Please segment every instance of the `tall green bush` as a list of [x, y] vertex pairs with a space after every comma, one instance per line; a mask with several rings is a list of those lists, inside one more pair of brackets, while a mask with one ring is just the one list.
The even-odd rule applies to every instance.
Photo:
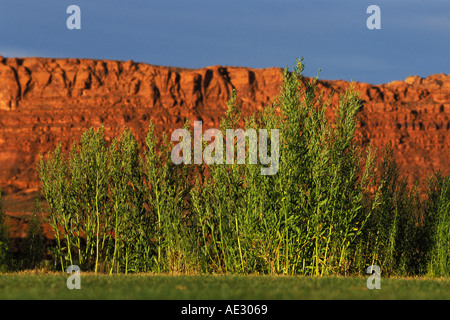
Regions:
[[4, 217], [3, 205], [2, 198], [2, 191], [0, 188], [0, 273], [8, 271], [11, 267], [11, 262], [10, 241], [7, 227], [5, 226]]
[[44, 259], [45, 251], [45, 239], [42, 225], [43, 221], [41, 214], [43, 210], [40, 198], [40, 192], [38, 191], [34, 200], [34, 207], [29, 221], [26, 235], [23, 244], [22, 250], [24, 254], [23, 263], [23, 267], [27, 269], [32, 269], [38, 267], [40, 267]]
[[379, 166], [378, 179], [379, 205], [374, 211], [370, 218], [363, 236], [365, 259], [365, 267], [372, 265], [378, 265], [382, 269], [384, 274], [388, 274], [408, 275], [412, 270], [416, 268], [419, 259], [415, 245], [419, 236], [420, 222], [420, 218], [418, 210], [420, 207], [420, 200], [416, 188], [408, 190], [408, 182], [406, 178], [401, 179], [399, 168], [395, 160], [391, 144], [388, 144], [383, 151], [381, 164]]
[[443, 177], [439, 172], [436, 175], [430, 178], [429, 185], [429, 194], [427, 207], [428, 239], [430, 249], [428, 255], [428, 274], [432, 276], [445, 277], [450, 276], [450, 177]]
[[[363, 210], [362, 203], [363, 194], [368, 191], [370, 177], [373, 173], [373, 154], [369, 153], [362, 164], [362, 152], [354, 138], [358, 111], [361, 105], [356, 93], [351, 90], [342, 96], [336, 114], [336, 122], [330, 122], [325, 115], [326, 104], [318, 92], [316, 79], [304, 84], [302, 80], [303, 62], [298, 60], [294, 72], [290, 73], [286, 69], [283, 74], [284, 81], [280, 95], [274, 104], [268, 106], [262, 116], [245, 120], [249, 128], [279, 129], [280, 133], [279, 169], [278, 174], [263, 176], [258, 173], [262, 163], [255, 165], [243, 165], [219, 163], [210, 166], [211, 173], [201, 188], [194, 188], [193, 207], [201, 228], [203, 257], [207, 260], [210, 270], [218, 272], [253, 272], [320, 275], [341, 272], [349, 268], [352, 245], [373, 209]], [[221, 127], [224, 134], [226, 129], [235, 129], [240, 120], [234, 91], [228, 103], [228, 111]], [[281, 110], [281, 115], [275, 114], [278, 106]]]
[[[361, 274], [368, 265], [377, 264], [385, 274], [410, 275], [428, 272], [433, 275], [448, 275], [449, 179], [438, 176], [430, 181], [428, 200], [421, 200], [418, 187], [409, 188], [407, 180], [401, 178], [391, 147], [387, 146], [377, 172], [375, 167], [376, 152], [369, 146], [364, 148], [355, 136], [361, 101], [352, 86], [341, 96], [333, 117], [326, 116], [331, 104], [318, 89], [317, 77], [307, 80], [302, 75], [304, 64], [300, 58], [291, 72], [285, 68], [280, 95], [261, 112], [242, 119], [235, 90], [231, 91], [226, 113], [220, 124], [220, 131], [225, 140], [221, 150], [217, 143], [211, 164], [175, 164], [171, 157], [173, 145], [166, 135], [157, 140], [154, 124], [150, 123], [144, 147], [140, 146], [131, 132], [126, 129], [108, 144], [103, 128], [86, 130], [78, 146], [75, 142], [68, 155], [63, 154], [61, 146], [41, 159], [39, 169], [48, 206], [48, 220], [55, 234], [56, 244], [52, 250], [56, 266], [64, 270], [70, 264], [78, 264], [85, 270], [100, 272], [143, 272], [300, 274], [319, 276], [333, 274]], [[280, 160], [274, 175], [262, 175], [260, 169], [267, 169], [267, 163], [259, 158], [262, 150]], [[245, 163], [229, 163], [224, 155], [220, 161], [219, 153], [226, 155], [227, 146], [234, 146], [233, 159], [237, 158], [241, 141], [245, 146]], [[251, 130], [267, 129], [268, 143], [265, 149], [260, 136], [256, 135], [258, 150], [251, 146]], [[242, 124], [247, 134], [242, 141], [227, 136], [227, 130], [237, 133]], [[187, 121], [184, 128], [193, 134], [192, 126]], [[276, 132], [279, 132], [278, 149], [275, 143]], [[203, 142], [203, 149], [212, 147]]]
[[278, 175], [272, 177], [274, 187], [272, 198], [279, 207], [271, 208], [272, 214], [282, 218], [277, 222], [281, 227], [277, 241], [282, 258], [282, 269], [284, 273], [301, 273], [315, 275], [321, 275], [346, 271], [351, 265], [351, 249], [373, 208], [363, 211], [362, 202], [364, 192], [368, 192], [369, 183], [373, 168], [373, 154], [370, 150], [364, 158], [362, 151], [355, 138], [357, 118], [361, 103], [356, 93], [351, 89], [341, 96], [339, 104], [335, 110], [335, 119], [333, 123], [326, 117], [325, 112], [329, 104], [318, 91], [317, 78], [307, 81], [302, 81], [303, 62], [299, 59], [293, 72], [289, 73], [286, 68], [283, 74], [284, 82], [277, 103], [280, 107], [282, 116], [281, 131], [280, 167]]
[[113, 246], [110, 253], [113, 260], [110, 271], [111, 273], [115, 267], [117, 272], [122, 269], [125, 273], [136, 271], [147, 271], [151, 253], [150, 248], [151, 227], [150, 225], [152, 217], [145, 210], [145, 197], [143, 167], [143, 160], [140, 154], [140, 148], [133, 134], [128, 130], [124, 130], [119, 141], [114, 139], [110, 147], [110, 160], [108, 166], [110, 192], [112, 211], [110, 228], [111, 228], [110, 234], [114, 236], [109, 238]]
[[[134, 239], [122, 233], [122, 224], [127, 224], [129, 230], [138, 224], [133, 214], [139, 204], [134, 201], [140, 197], [131, 192], [130, 188], [138, 193], [142, 188], [142, 183], [136, 175], [140, 174], [139, 148], [132, 134], [125, 129], [119, 143], [116, 139], [108, 148], [103, 127], [96, 131], [91, 128], [84, 133], [79, 144], [74, 143], [67, 158], [62, 153], [60, 144], [46, 159], [41, 157], [39, 171], [43, 185], [44, 193], [49, 207], [48, 212], [49, 223], [54, 231], [56, 240], [56, 247], [53, 251], [56, 261], [63, 270], [70, 264], [78, 264], [83, 268], [97, 272], [101, 269], [120, 270], [122, 264], [118, 262], [118, 256], [123, 257], [126, 271], [128, 264], [128, 259], [130, 255], [129, 248], [135, 246]], [[138, 211], [143, 211], [142, 206], [139, 206]]]

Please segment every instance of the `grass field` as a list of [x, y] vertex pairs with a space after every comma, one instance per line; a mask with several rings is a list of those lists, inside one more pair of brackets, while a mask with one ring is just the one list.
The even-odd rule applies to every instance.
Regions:
[[98, 299], [102, 300], [117, 299], [184, 300], [263, 300], [344, 299], [405, 299], [446, 299], [450, 299], [450, 279], [402, 278], [381, 278], [381, 290], [369, 290], [366, 286], [367, 277], [327, 277], [319, 278], [299, 276], [290, 277], [284, 276], [176, 276], [156, 275], [105, 275], [81, 274], [81, 290], [69, 290], [66, 286], [67, 274], [46, 274], [12, 273], [0, 276], [0, 299], [50, 300], [55, 299]]

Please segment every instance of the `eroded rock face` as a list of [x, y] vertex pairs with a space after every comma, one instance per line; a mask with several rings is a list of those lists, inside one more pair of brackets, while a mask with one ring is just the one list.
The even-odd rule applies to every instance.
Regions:
[[[182, 127], [186, 118], [203, 120], [203, 128], [217, 127], [226, 109], [226, 102], [232, 89], [237, 89], [243, 115], [248, 114], [261, 109], [278, 94], [282, 83], [281, 68], [260, 69], [214, 66], [196, 70], [154, 66], [142, 63], [99, 60], [28, 58], [0, 58], [0, 184], [7, 193], [36, 187], [40, 184], [35, 170], [40, 153], [51, 151], [60, 141], [67, 151], [74, 140], [78, 140], [85, 129], [104, 124], [108, 137], [119, 135], [124, 125], [131, 128], [139, 140], [143, 143], [150, 118], [154, 121], [158, 133], [165, 132], [170, 135], [173, 129]], [[381, 85], [354, 83], [364, 102], [358, 133], [366, 143], [370, 141], [379, 149], [391, 140], [403, 174], [412, 180], [425, 177], [439, 169], [446, 174], [450, 173], [450, 156], [449, 139], [445, 139], [450, 130], [450, 75], [438, 74], [426, 78], [416, 77]], [[338, 102], [338, 94], [344, 92], [349, 86], [349, 82], [321, 80], [318, 85], [327, 95], [334, 91], [333, 102]]]

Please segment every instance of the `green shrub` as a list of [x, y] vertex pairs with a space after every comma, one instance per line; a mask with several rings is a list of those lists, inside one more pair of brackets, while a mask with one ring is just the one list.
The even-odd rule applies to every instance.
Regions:
[[4, 213], [2, 203], [2, 191], [0, 188], [0, 273], [8, 271], [11, 267], [11, 258], [10, 245], [10, 241], [7, 228], [4, 222]]
[[40, 216], [43, 210], [40, 198], [40, 192], [38, 192], [35, 198], [34, 203], [34, 208], [31, 217], [29, 221], [27, 232], [22, 247], [23, 254], [25, 255], [23, 259], [22, 267], [26, 269], [32, 269], [40, 266], [44, 259], [45, 249], [45, 241], [42, 224], [44, 219]]
[[[319, 276], [331, 274], [362, 274], [368, 265], [377, 264], [385, 274], [412, 275], [427, 272], [433, 275], [448, 275], [449, 210], [450, 179], [438, 176], [430, 181], [428, 200], [421, 200], [418, 187], [408, 188], [408, 181], [401, 178], [391, 147], [386, 148], [377, 173], [375, 165], [376, 153], [370, 146], [365, 148], [354, 138], [361, 102], [352, 86], [341, 96], [332, 119], [325, 115], [331, 104], [318, 90], [317, 77], [310, 80], [303, 79], [303, 61], [298, 60], [293, 71], [283, 70], [283, 83], [279, 96], [260, 113], [241, 119], [236, 90], [231, 91], [227, 112], [219, 127], [224, 138], [228, 129], [237, 130], [242, 123], [246, 129], [266, 129], [268, 133], [267, 153], [275, 155], [279, 161], [276, 175], [262, 175], [260, 170], [268, 166], [260, 159], [251, 163], [257, 156], [248, 136], [243, 141], [246, 147], [245, 164], [226, 163], [226, 156], [212, 164], [174, 164], [171, 158], [172, 143], [164, 134], [159, 141], [155, 136], [155, 127], [151, 122], [143, 150], [130, 131], [126, 129], [108, 144], [102, 127], [96, 131], [92, 128], [83, 133], [80, 144], [74, 144], [68, 155], [64, 155], [60, 146], [40, 161], [39, 170], [48, 207], [48, 220], [55, 234], [57, 244], [51, 250], [57, 267], [64, 269], [70, 264], [78, 264], [85, 270], [100, 272], [146, 272], [299, 274]], [[227, 144], [234, 146], [233, 157], [237, 157], [239, 141], [225, 141], [222, 151], [217, 144], [213, 158], [221, 151], [225, 154]], [[279, 148], [275, 148], [273, 137], [272, 128], [279, 131]], [[187, 121], [184, 128], [193, 132]]]
[[427, 221], [428, 226], [427, 239], [429, 241], [428, 274], [432, 276], [445, 277], [450, 276], [450, 177], [443, 177], [439, 172], [436, 175], [430, 178], [429, 185], [429, 191], [427, 213]]
[[[259, 175], [261, 164], [251, 165], [247, 159], [247, 166], [232, 164], [215, 164], [210, 166], [210, 176], [202, 178], [205, 182], [200, 186], [196, 185], [192, 193], [193, 209], [201, 231], [202, 255], [210, 272], [252, 272], [320, 275], [347, 271], [352, 262], [350, 258], [352, 247], [373, 208], [363, 208], [361, 203], [364, 194], [368, 189], [373, 169], [373, 154], [369, 151], [363, 165], [361, 148], [354, 139], [358, 111], [361, 105], [356, 93], [351, 90], [344, 94], [337, 109], [335, 122], [330, 122], [325, 115], [326, 104], [317, 91], [317, 78], [310, 83], [302, 84], [303, 63], [299, 59], [293, 73], [289, 73], [286, 68], [283, 74], [284, 81], [280, 95], [274, 104], [268, 106], [262, 116], [246, 118], [247, 128], [280, 129], [279, 172], [275, 175]], [[229, 101], [227, 115], [221, 126], [223, 133], [227, 129], [235, 129], [240, 120], [234, 91]], [[282, 114], [278, 116], [275, 111], [279, 106]]]
[[417, 187], [408, 189], [408, 182], [406, 178], [400, 179], [400, 171], [394, 156], [392, 147], [389, 143], [383, 151], [382, 161], [379, 167], [378, 179], [379, 205], [371, 216], [364, 233], [363, 242], [365, 257], [365, 265], [361, 269], [370, 265], [379, 265], [384, 274], [390, 275], [394, 274], [403, 275], [416, 274], [420, 268], [421, 252], [417, 245], [420, 241], [420, 234], [421, 230], [420, 215], [421, 202]]

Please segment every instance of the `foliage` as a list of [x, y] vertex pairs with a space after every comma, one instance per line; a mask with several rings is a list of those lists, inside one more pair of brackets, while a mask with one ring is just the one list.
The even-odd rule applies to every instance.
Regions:
[[[278, 97], [260, 113], [241, 119], [236, 90], [231, 91], [227, 112], [220, 125], [220, 131], [225, 140], [223, 145], [216, 143], [211, 156], [215, 161], [211, 164], [174, 164], [171, 159], [172, 142], [164, 135], [158, 140], [151, 122], [143, 150], [129, 129], [124, 129], [119, 139], [115, 138], [108, 144], [103, 128], [86, 130], [79, 144], [74, 143], [68, 155], [64, 155], [60, 145], [40, 161], [39, 170], [48, 207], [47, 214], [49, 223], [55, 234], [56, 244], [52, 251], [55, 265], [63, 270], [70, 264], [77, 264], [84, 270], [113, 273], [146, 272], [274, 274], [299, 274], [319, 276], [334, 274], [360, 274], [369, 265], [377, 263], [385, 273], [402, 275], [417, 274], [448, 275], [450, 179], [438, 175], [431, 179], [427, 200], [421, 200], [418, 187], [408, 188], [408, 180], [402, 180], [390, 145], [386, 148], [380, 165], [376, 166], [376, 152], [370, 146], [364, 147], [354, 138], [361, 102], [352, 86], [341, 96], [332, 120], [326, 113], [331, 104], [318, 90], [317, 77], [309, 80], [303, 78], [304, 61], [298, 59], [293, 71], [283, 70], [283, 84]], [[261, 170], [267, 169], [267, 162], [261, 159], [262, 136], [257, 140], [260, 158], [251, 146], [251, 130], [266, 130], [269, 143], [265, 151], [279, 160], [276, 175], [262, 175]], [[230, 163], [217, 156], [226, 153], [226, 146], [234, 146], [233, 156], [236, 160], [241, 142], [246, 146], [245, 163]], [[243, 141], [227, 135], [228, 130], [237, 133], [242, 122], [247, 133]], [[187, 121], [184, 129], [192, 133], [193, 129]]]
[[428, 274], [432, 276], [447, 277], [450, 273], [450, 177], [444, 177], [439, 173], [429, 179], [429, 193], [427, 207], [427, 232], [429, 244], [428, 267]]
[[42, 225], [43, 221], [41, 214], [42, 214], [43, 210], [40, 198], [40, 192], [38, 192], [34, 200], [34, 208], [31, 216], [29, 222], [27, 232], [23, 245], [23, 249], [25, 256], [23, 260], [23, 268], [28, 269], [32, 269], [40, 267], [43, 261], [45, 252], [45, 238]]
[[0, 273], [8, 271], [11, 267], [11, 262], [10, 241], [7, 227], [4, 221], [4, 213], [2, 203], [2, 191], [0, 188]]

